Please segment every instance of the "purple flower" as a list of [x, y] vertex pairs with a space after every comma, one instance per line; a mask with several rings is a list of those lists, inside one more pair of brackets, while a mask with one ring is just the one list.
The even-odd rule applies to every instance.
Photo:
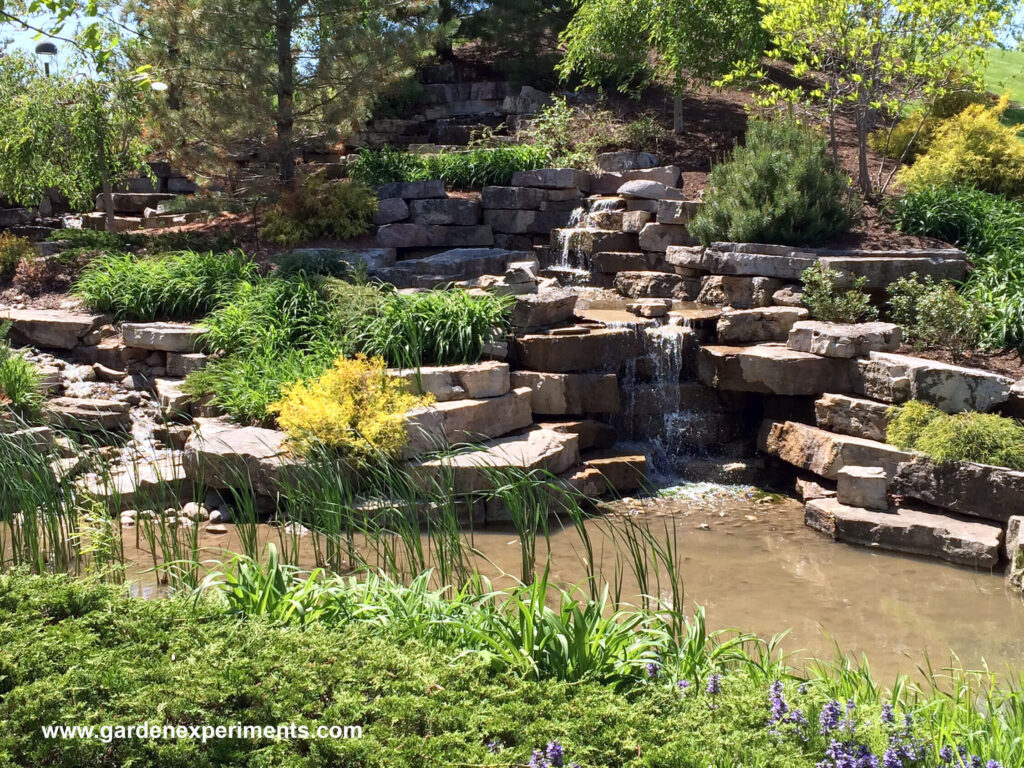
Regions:
[[709, 676], [705, 692], [710, 695], [718, 695], [721, 691], [721, 683], [722, 675], [718, 673], [714, 673]]
[[883, 756], [883, 764], [884, 768], [903, 768], [903, 763], [898, 753], [890, 747], [885, 752]]
[[838, 728], [841, 711], [838, 701], [830, 700], [823, 708], [819, 716], [819, 721], [822, 735], [826, 735]]
[[646, 668], [646, 674], [649, 679], [655, 679], [659, 677], [660, 673], [660, 665], [653, 661], [647, 663]]
[[1001, 764], [995, 760], [991, 758], [986, 764], [986, 768], [1002, 768]]
[[939, 752], [939, 759], [944, 764], [952, 764], [954, 757], [954, 753], [952, 747], [946, 744]]
[[532, 752], [531, 758], [529, 764], [529, 768], [549, 768], [547, 760], [541, 750], [537, 749]]
[[807, 683], [801, 683], [797, 688], [798, 693], [802, 695], [806, 694], [808, 690], [808, 686]]
[[895, 715], [891, 704], [885, 703], [882, 708], [881, 717], [882, 721], [887, 724], [895, 724]]
[[494, 739], [487, 743], [487, 748], [492, 754], [496, 754], [501, 751], [504, 747], [504, 743], [497, 739]]
[[553, 741], [548, 743], [545, 751], [545, 755], [550, 764], [551, 768], [560, 768], [563, 766], [564, 752], [562, 745], [557, 741]]
[[690, 687], [691, 683], [688, 679], [682, 679], [677, 682], [677, 685], [681, 691], [685, 691], [686, 689]]
[[974, 755], [976, 756], [971, 756], [968, 764], [970, 768], [982, 768], [982, 761], [981, 757]]

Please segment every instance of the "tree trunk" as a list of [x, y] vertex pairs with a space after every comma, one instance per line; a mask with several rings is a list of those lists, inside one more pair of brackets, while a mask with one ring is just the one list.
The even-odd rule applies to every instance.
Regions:
[[677, 92], [673, 98], [673, 132], [677, 134], [683, 134], [683, 124], [684, 120], [683, 115], [683, 98], [681, 93]]
[[[104, 227], [106, 231], [111, 233], [115, 232], [115, 218], [112, 187], [108, 165], [106, 142], [107, 134], [106, 123], [101, 111], [98, 116], [97, 127], [97, 157], [98, 165], [101, 170], [101, 190], [104, 203]], [[103, 107], [102, 100], [98, 96], [94, 106], [100, 111]]]
[[873, 188], [868, 164], [867, 153], [868, 121], [869, 117], [867, 112], [859, 109], [856, 118], [856, 129], [858, 145], [858, 182], [862, 193], [866, 199], [872, 198]]
[[276, 124], [279, 177], [280, 181], [289, 186], [294, 180], [295, 169], [294, 156], [294, 117], [293, 113], [294, 101], [294, 62], [291, 51], [294, 20], [291, 0], [276, 0], [276, 42], [278, 75]]

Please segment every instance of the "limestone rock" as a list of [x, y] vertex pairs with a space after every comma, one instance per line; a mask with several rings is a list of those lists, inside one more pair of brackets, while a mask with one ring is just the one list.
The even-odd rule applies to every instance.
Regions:
[[522, 434], [493, 440], [475, 449], [444, 457], [417, 462], [411, 466], [411, 471], [421, 484], [439, 483], [457, 493], [481, 492], [493, 488], [494, 480], [493, 473], [508, 467], [527, 471], [540, 470], [558, 475], [579, 463], [578, 436], [534, 428]]
[[280, 491], [287, 471], [295, 462], [286, 445], [286, 435], [281, 431], [256, 427], [240, 427], [215, 419], [197, 419], [198, 428], [189, 439], [182, 459], [190, 477], [200, 478], [208, 487], [222, 489], [251, 487], [257, 494], [271, 496]]
[[575, 229], [558, 229], [551, 231], [552, 244], [559, 249], [567, 249], [572, 252], [577, 252], [588, 256], [602, 252], [636, 252], [638, 248], [638, 237], [634, 234], [611, 230], [604, 230], [593, 228], [577, 228]]
[[808, 526], [827, 534], [837, 541], [941, 559], [952, 563], [979, 568], [994, 568], [999, 560], [1002, 529], [994, 525], [964, 520], [949, 516], [907, 508], [900, 508], [893, 512], [880, 512], [843, 505], [834, 499], [819, 499], [808, 502], [805, 507], [805, 521]]
[[681, 191], [662, 182], [648, 179], [635, 179], [624, 183], [616, 190], [616, 194], [622, 197], [652, 200], [674, 199], [679, 200], [684, 199]]
[[792, 307], [765, 307], [756, 309], [727, 311], [717, 322], [717, 336], [720, 344], [752, 343], [759, 342], [782, 342], [787, 340], [790, 330], [795, 324], [809, 316], [808, 309]]
[[45, 406], [45, 412], [53, 422], [65, 428], [88, 432], [104, 432], [125, 431], [131, 427], [131, 418], [128, 404], [124, 402], [91, 398], [60, 397], [48, 401]]
[[556, 169], [544, 169], [528, 171], [519, 171], [514, 173], [511, 180], [511, 187], [533, 187], [547, 189], [568, 189], [577, 188], [581, 190], [589, 189], [589, 176], [585, 172], [568, 168], [560, 168]]
[[[368, 248], [354, 249], [332, 248], [301, 248], [292, 250], [294, 255], [317, 257], [338, 262], [344, 262], [354, 268], [363, 269], [372, 274], [378, 271], [395, 265], [397, 256], [394, 248]], [[402, 202], [401, 199], [388, 199], [388, 201]]]
[[458, 198], [443, 198], [414, 200], [408, 204], [409, 216], [414, 223], [429, 225], [446, 225], [469, 226], [479, 223], [481, 214], [480, 204], [474, 200]]
[[631, 303], [627, 305], [627, 311], [640, 317], [649, 318], [666, 317], [673, 303], [667, 299], [643, 298]]
[[[659, 200], [656, 218], [658, 223], [670, 225], [688, 225], [699, 210], [701, 202], [692, 200]], [[678, 243], [677, 245], [686, 245], [686, 243]]]
[[513, 386], [529, 388], [531, 392], [530, 403], [533, 414], [550, 415], [576, 415], [605, 413], [610, 414], [618, 413], [621, 408], [617, 374], [544, 373], [529, 371], [515, 371], [511, 377]]
[[894, 478], [901, 464], [912, 461], [914, 455], [883, 443], [850, 436], [834, 434], [818, 428], [792, 421], [783, 422], [767, 420], [762, 426], [759, 439], [759, 449], [799, 468], [831, 480], [836, 480], [841, 469], [848, 466], [869, 466], [882, 468], [888, 478]]
[[489, 247], [495, 243], [492, 227], [485, 225], [463, 226], [429, 225], [410, 223], [395, 223], [379, 227], [377, 234], [377, 242], [379, 246], [389, 248], [456, 248]]
[[694, 280], [671, 273], [647, 271], [626, 271], [617, 273], [614, 282], [614, 287], [622, 295], [631, 298], [671, 298], [690, 301], [696, 298], [699, 288], [699, 281]]
[[804, 307], [804, 293], [801, 287], [796, 285], [787, 285], [775, 292], [772, 297], [773, 303], [780, 306], [797, 307]]
[[784, 395], [816, 395], [824, 391], [848, 389], [848, 368], [840, 361], [793, 351], [781, 344], [760, 344], [751, 346], [704, 346], [698, 352], [698, 378], [704, 385], [732, 391]]
[[600, 449], [609, 448], [616, 442], [617, 436], [616, 430], [611, 425], [591, 419], [584, 419], [580, 420], [551, 422], [538, 422], [537, 426], [544, 429], [567, 434], [573, 434], [577, 436], [580, 450]]
[[524, 187], [507, 187], [489, 186], [482, 189], [482, 205], [484, 209], [534, 210], [538, 210], [546, 198], [544, 190], [538, 188]]
[[635, 332], [628, 328], [609, 328], [596, 330], [578, 335], [527, 335], [517, 338], [514, 343], [514, 350], [519, 366], [529, 370], [558, 373], [616, 368], [622, 363], [638, 355], [638, 341]]
[[166, 366], [168, 376], [175, 378], [184, 378], [196, 371], [205, 368], [208, 363], [209, 359], [207, 355], [200, 353], [179, 353], [169, 352], [167, 355], [167, 362]]
[[518, 256], [517, 252], [494, 248], [455, 248], [428, 257], [403, 261], [400, 266], [414, 274], [429, 275], [439, 275], [455, 279], [467, 279], [487, 274], [499, 275], [505, 273], [509, 260]]
[[478, 443], [491, 438], [499, 437], [531, 425], [533, 421], [530, 406], [531, 391], [526, 388], [515, 388], [506, 394], [498, 397], [457, 400], [437, 403], [427, 407], [410, 411], [406, 417], [406, 432], [409, 440], [405, 455], [414, 455], [438, 450], [451, 445], [466, 443]]
[[205, 331], [194, 325], [177, 323], [156, 322], [152, 323], [124, 323], [121, 328], [125, 346], [143, 349], [180, 353], [193, 353]]
[[[615, 194], [625, 183], [633, 181], [651, 181], [663, 184], [670, 189], [680, 187], [681, 171], [678, 166], [671, 165], [648, 168], [617, 171], [608, 171], [597, 174], [592, 180], [590, 186], [591, 191], [598, 194]], [[652, 213], [656, 207], [652, 207]]]
[[585, 455], [583, 459], [586, 466], [598, 471], [607, 489], [620, 494], [639, 490], [645, 486], [647, 478], [647, 457], [642, 454], [626, 454], [602, 451], [598, 453]]
[[985, 412], [1009, 399], [1013, 379], [983, 370], [969, 368], [903, 355], [871, 351], [868, 359], [857, 360], [852, 371], [855, 391], [868, 397], [890, 403], [901, 403], [911, 399], [923, 400], [949, 413], [971, 410]]
[[[113, 212], [117, 214], [135, 214], [140, 215], [148, 208], [158, 208], [161, 203], [174, 199], [176, 195], [168, 193], [112, 193]], [[96, 199], [96, 211], [105, 211], [107, 195], [101, 192]]]
[[957, 462], [938, 464], [925, 457], [918, 457], [899, 466], [893, 485], [895, 493], [961, 514], [1006, 523], [1011, 516], [1024, 514], [1024, 472], [975, 463]]
[[58, 310], [25, 310], [0, 309], [0, 323], [9, 322], [12, 342], [28, 344], [44, 348], [69, 350], [79, 345], [82, 338], [91, 332], [109, 323], [112, 319], [107, 315], [87, 314]]
[[703, 278], [698, 303], [714, 306], [728, 306], [738, 309], [745, 309], [771, 306], [773, 294], [782, 286], [781, 281], [764, 277], [739, 277], [712, 275]]
[[697, 240], [690, 235], [687, 227], [683, 225], [656, 223], [647, 223], [640, 232], [639, 239], [640, 248], [646, 251], [665, 252], [669, 246], [689, 245], [697, 244]]
[[170, 416], [189, 415], [191, 397], [181, 389], [183, 381], [175, 379], [156, 378], [153, 382], [154, 389], [159, 403], [163, 412]]
[[641, 252], [602, 251], [592, 254], [591, 261], [593, 268], [602, 273], [611, 274], [627, 271], [637, 272], [654, 269], [657, 265], [654, 255]]
[[517, 296], [511, 310], [510, 320], [513, 327], [520, 330], [534, 330], [564, 323], [572, 319], [578, 297], [575, 293], [559, 288], [543, 288], [536, 293]]
[[898, 349], [902, 340], [902, 333], [900, 327], [891, 323], [873, 322], [854, 324], [843, 324], [806, 320], [794, 325], [789, 335], [788, 346], [795, 350], [829, 357], [848, 358], [864, 356], [873, 351], [893, 351]]
[[408, 204], [400, 197], [392, 197], [379, 200], [377, 213], [373, 217], [373, 224], [380, 226], [405, 220], [409, 217], [410, 210]]
[[1010, 585], [1019, 589], [1024, 589], [1024, 516], [1012, 516], [1009, 520], [1006, 535], [1006, 550], [1009, 563], [1007, 577]]
[[817, 426], [838, 433], [885, 443], [888, 421], [889, 406], [874, 401], [837, 394], [825, 394], [815, 402], [815, 411]]
[[430, 394], [439, 402], [451, 400], [499, 397], [508, 393], [510, 386], [510, 376], [508, 364], [495, 361], [487, 361], [479, 363], [449, 366], [421, 367], [417, 370], [388, 369], [388, 376], [404, 379], [408, 390], [416, 395]]
[[616, 172], [652, 168], [658, 166], [658, 159], [654, 154], [632, 150], [623, 150], [619, 151], [600, 153], [595, 158], [595, 165], [599, 170], [607, 172]]
[[889, 507], [887, 496], [888, 480], [884, 469], [880, 467], [870, 467], [851, 465], [840, 469], [837, 474], [837, 500], [843, 505], [881, 511], [886, 511]]
[[192, 480], [180, 457], [172, 456], [113, 467], [109, 473], [84, 475], [77, 482], [79, 487], [93, 497], [104, 502], [113, 512], [146, 505], [161, 505], [176, 506], [185, 498], [191, 496], [193, 485]]

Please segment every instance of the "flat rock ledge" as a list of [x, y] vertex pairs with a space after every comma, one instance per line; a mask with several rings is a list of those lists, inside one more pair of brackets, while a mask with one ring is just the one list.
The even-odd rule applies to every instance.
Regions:
[[913, 461], [900, 464], [893, 483], [895, 493], [961, 514], [1006, 524], [1013, 515], [1024, 515], [1024, 472], [994, 466], [964, 462], [938, 464], [924, 457], [917, 457]]
[[1003, 532], [1001, 526], [903, 507], [887, 512], [874, 511], [843, 505], [831, 497], [809, 501], [805, 506], [805, 524], [830, 536], [836, 541], [893, 551], [937, 558], [956, 564], [983, 569], [992, 569], [999, 563]]

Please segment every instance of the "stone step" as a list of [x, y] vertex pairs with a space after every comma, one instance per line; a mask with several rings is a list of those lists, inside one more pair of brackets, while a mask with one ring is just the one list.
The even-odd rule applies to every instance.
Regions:
[[699, 304], [737, 309], [744, 309], [773, 306], [774, 294], [784, 286], [780, 280], [766, 277], [745, 277], [710, 275], [701, 278], [701, 288], [697, 300]]
[[184, 323], [154, 322], [152, 323], [124, 323], [121, 327], [123, 341], [125, 346], [147, 350], [180, 353], [193, 353], [206, 331], [198, 326]]
[[746, 310], [728, 310], [719, 320], [717, 326], [718, 344], [729, 345], [768, 342], [786, 342], [794, 325], [810, 316], [809, 310], [799, 307], [766, 307]]
[[911, 356], [880, 352], [871, 352], [868, 358], [856, 360], [852, 373], [854, 391], [867, 397], [890, 403], [900, 403], [913, 399], [925, 401], [949, 413], [956, 413], [967, 410], [985, 412], [1009, 400], [1014, 380], [988, 371], [958, 366]]
[[592, 266], [599, 272], [609, 274], [633, 271], [640, 272], [658, 269], [660, 262], [656, 255], [642, 252], [620, 251], [603, 251], [592, 254], [591, 259]]
[[[661, 253], [665, 253], [669, 247], [682, 246], [695, 246], [700, 242], [689, 233], [687, 226], [683, 225], [651, 222], [644, 225], [639, 234], [639, 245], [642, 250]], [[659, 205], [665, 201], [659, 201]]]
[[616, 273], [613, 284], [616, 291], [627, 298], [669, 298], [685, 301], [695, 301], [700, 291], [700, 280], [667, 272], [642, 270], [640, 271], [621, 271]]
[[560, 373], [616, 368], [624, 362], [639, 355], [639, 341], [636, 333], [631, 328], [609, 328], [593, 330], [575, 335], [530, 334], [516, 338], [513, 344], [513, 351], [518, 367], [534, 371]]
[[487, 439], [499, 437], [529, 426], [534, 422], [530, 408], [531, 390], [525, 387], [518, 387], [499, 397], [455, 400], [436, 404], [409, 412], [406, 416], [406, 431], [408, 443], [403, 450], [405, 457], [441, 450], [456, 444], [477, 443]]
[[588, 257], [601, 252], [636, 252], [639, 247], [638, 235], [631, 233], [626, 233], [615, 230], [604, 230], [593, 228], [582, 228], [566, 229], [551, 230], [551, 245], [560, 250], [566, 248], [572, 251], [584, 254]]
[[559, 288], [540, 288], [537, 293], [516, 296], [510, 315], [510, 321], [513, 327], [520, 331], [536, 330], [561, 324], [572, 320], [578, 298], [578, 294]]
[[568, 421], [543, 421], [537, 422], [537, 427], [557, 432], [577, 435], [579, 439], [579, 447], [580, 451], [609, 448], [616, 442], [617, 436], [616, 430], [611, 425], [590, 419]]
[[913, 460], [914, 454], [900, 450], [888, 444], [846, 435], [840, 435], [798, 422], [765, 420], [762, 425], [759, 436], [759, 449], [795, 466], [831, 480], [836, 480], [841, 469], [846, 466], [863, 466], [882, 467], [890, 481], [896, 474], [900, 465]]
[[698, 352], [698, 378], [705, 385], [726, 390], [781, 395], [815, 395], [828, 391], [843, 391], [849, 389], [849, 366], [848, 361], [821, 357], [788, 349], [785, 345], [768, 343], [749, 346], [704, 346]]
[[597, 470], [608, 489], [620, 494], [635, 491], [644, 487], [647, 481], [647, 457], [643, 454], [621, 452], [605, 450], [585, 452], [581, 457], [586, 467]]
[[674, 265], [720, 275], [760, 276], [792, 281], [799, 280], [803, 271], [820, 261], [832, 269], [867, 278], [867, 288], [882, 290], [896, 280], [915, 272], [920, 276], [959, 281], [965, 277], [967, 269], [966, 254], [956, 249], [914, 250], [880, 252], [864, 251], [819, 251], [794, 249], [790, 247], [727, 243], [713, 243], [710, 247], [703, 249], [680, 247], [668, 247], [667, 259]]
[[941, 559], [952, 563], [983, 569], [993, 569], [999, 562], [1003, 531], [999, 526], [931, 512], [902, 507], [890, 512], [873, 511], [844, 505], [831, 497], [809, 501], [805, 506], [805, 523], [810, 527], [829, 535], [836, 541]]
[[44, 348], [69, 350], [79, 345], [83, 337], [111, 321], [110, 315], [81, 313], [59, 310], [26, 310], [0, 309], [0, 323], [11, 322], [11, 341], [17, 344], [27, 344]]
[[508, 364], [495, 361], [486, 361], [481, 363], [462, 365], [422, 367], [418, 369], [388, 369], [389, 377], [403, 380], [408, 391], [417, 395], [430, 394], [439, 403], [453, 400], [500, 397], [508, 393], [510, 389], [510, 376]]
[[447, 456], [416, 462], [411, 465], [411, 471], [421, 485], [440, 483], [458, 493], [482, 492], [492, 488], [492, 472], [503, 469], [540, 470], [556, 475], [563, 473], [578, 463], [580, 459], [577, 436], [536, 428], [532, 428], [518, 435], [499, 438], [473, 449]]
[[189, 477], [212, 488], [227, 489], [249, 486], [259, 495], [272, 496], [281, 490], [287, 468], [295, 464], [295, 460], [289, 452], [285, 433], [277, 430], [255, 427], [238, 427], [221, 419], [196, 419], [196, 430], [187, 442], [183, 456], [183, 464]]
[[496, 248], [453, 248], [431, 256], [415, 259], [408, 259], [397, 262], [395, 268], [418, 275], [441, 275], [456, 279], [468, 279], [488, 274], [499, 275], [504, 274], [509, 263], [529, 259], [532, 255], [522, 252]]
[[126, 402], [86, 398], [59, 397], [48, 401], [45, 405], [44, 410], [50, 420], [64, 428], [86, 432], [118, 432], [128, 430], [131, 425], [130, 407]]

